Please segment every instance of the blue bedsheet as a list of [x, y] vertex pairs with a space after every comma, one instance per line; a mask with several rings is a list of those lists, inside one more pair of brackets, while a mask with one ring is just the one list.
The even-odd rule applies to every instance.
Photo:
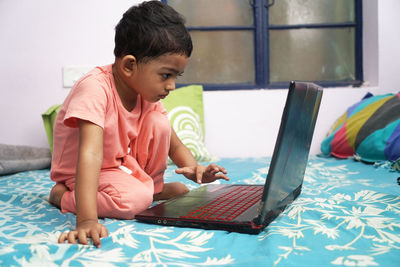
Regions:
[[[215, 231], [150, 225], [131, 220], [102, 219], [109, 231], [109, 237], [102, 239], [102, 247], [98, 249], [92, 246], [57, 244], [59, 234], [74, 227], [75, 217], [71, 214], [62, 214], [59, 210], [48, 204], [48, 194], [53, 184], [49, 178], [49, 170], [42, 170], [23, 172], [13, 175], [0, 177], [0, 266], [40, 265], [45, 266], [144, 266], [154, 265], [185, 266], [210, 265], [271, 266], [398, 266], [400, 259], [400, 189], [396, 182], [399, 173], [391, 171], [385, 166], [369, 165], [351, 160], [311, 157], [306, 173], [303, 191], [297, 200], [259, 235], [253, 235]], [[232, 183], [254, 183], [263, 184], [268, 168], [269, 158], [223, 159], [218, 163], [227, 168]], [[175, 174], [171, 165], [166, 174], [166, 181], [183, 181], [192, 189], [197, 185]]]

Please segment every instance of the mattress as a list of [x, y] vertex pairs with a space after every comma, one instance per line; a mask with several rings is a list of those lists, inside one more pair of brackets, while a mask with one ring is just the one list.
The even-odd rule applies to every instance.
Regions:
[[[75, 227], [75, 215], [68, 213], [64, 214], [48, 203], [48, 195], [54, 183], [50, 180], [48, 169], [23, 172], [0, 177], [0, 266], [163, 266], [234, 265], [241, 266], [397, 266], [400, 261], [400, 187], [397, 183], [398, 172], [390, 170], [388, 163], [370, 165], [350, 159], [342, 160], [312, 156], [308, 163], [302, 192], [298, 198], [260, 234], [256, 235], [197, 229], [151, 225], [132, 220], [103, 219], [99, 220], [109, 229], [109, 237], [103, 238], [101, 247], [57, 243], [58, 235]], [[228, 170], [230, 181], [225, 183], [263, 184], [268, 170], [270, 158], [225, 158], [217, 162]], [[175, 181], [183, 182], [191, 189], [198, 185], [174, 173], [175, 166], [169, 166], [165, 176], [166, 182]]]

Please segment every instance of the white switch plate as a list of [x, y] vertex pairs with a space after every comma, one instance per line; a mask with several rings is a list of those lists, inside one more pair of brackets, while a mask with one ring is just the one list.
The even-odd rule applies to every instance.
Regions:
[[67, 67], [63, 67], [63, 87], [67, 88], [71, 88], [81, 77], [87, 73], [92, 69], [93, 69], [93, 66], [65, 66]]

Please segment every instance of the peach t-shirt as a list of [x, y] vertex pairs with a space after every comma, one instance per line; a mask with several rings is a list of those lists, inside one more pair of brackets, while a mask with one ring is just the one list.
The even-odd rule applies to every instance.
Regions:
[[103, 144], [103, 158], [102, 169], [118, 167], [121, 165], [121, 159], [128, 154], [128, 150], [130, 146], [136, 139], [142, 125], [142, 120], [149, 111], [158, 111], [167, 116], [166, 111], [160, 101], [153, 103], [143, 100], [138, 94], [137, 103], [134, 109], [130, 112], [124, 108], [116, 89], [112, 73], [112, 65], [108, 65], [103, 67], [97, 67], [79, 80], [68, 95], [59, 112], [55, 123], [54, 132], [53, 154], [51, 172], [50, 176], [53, 181], [62, 182], [75, 176], [76, 167], [78, 152], [79, 138], [78, 119], [87, 120], [103, 128], [104, 143]]

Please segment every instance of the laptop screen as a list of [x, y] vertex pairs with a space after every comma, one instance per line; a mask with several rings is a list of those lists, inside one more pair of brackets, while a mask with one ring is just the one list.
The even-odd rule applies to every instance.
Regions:
[[267, 178], [264, 195], [262, 200], [261, 215], [262, 219], [268, 212], [281, 208], [294, 200], [300, 192], [307, 163], [313, 133], [322, 95], [322, 89], [315, 84], [309, 83], [291, 82], [284, 110], [278, 135]]

